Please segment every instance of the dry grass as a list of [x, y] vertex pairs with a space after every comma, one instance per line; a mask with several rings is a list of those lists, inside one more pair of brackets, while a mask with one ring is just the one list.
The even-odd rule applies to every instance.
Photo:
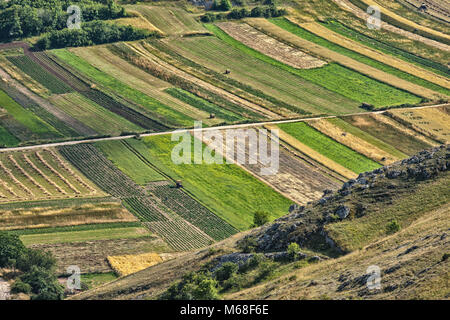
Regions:
[[112, 269], [121, 276], [125, 276], [140, 271], [164, 261], [157, 253], [145, 253], [143, 254], [134, 255], [112, 256], [108, 256], [108, 261]]
[[[378, 162], [387, 165], [400, 159], [382, 150], [362, 139], [350, 133], [346, 132], [337, 126], [325, 119], [314, 121], [308, 122], [311, 126], [340, 143], [345, 145], [354, 150]], [[382, 161], [383, 157], [386, 160]]]
[[[254, 27], [278, 39], [281, 39], [286, 42], [309, 52], [313, 54], [338, 63], [343, 66], [395, 87], [425, 98], [433, 100], [444, 98], [445, 96], [437, 92], [412, 83], [365, 64], [326, 48], [299, 37], [287, 31], [264, 19], [248, 19], [247, 22]], [[299, 24], [292, 18], [288, 18], [292, 23]]]
[[279, 139], [298, 150], [307, 156], [320, 163], [335, 172], [341, 175], [346, 178], [351, 179], [356, 177], [357, 175], [353, 172], [319, 153], [299, 141], [276, 126], [271, 125], [267, 125], [266, 128], [273, 130], [278, 130]]
[[325, 27], [318, 23], [314, 22], [312, 23], [305, 23], [301, 24], [301, 27], [315, 34], [341, 46], [364, 55], [380, 62], [428, 81], [446, 88], [450, 88], [450, 81], [444, 77], [436, 74], [400, 59], [393, 57], [349, 39]]
[[130, 25], [136, 28], [142, 29], [150, 31], [156, 31], [162, 34], [162, 31], [160, 30], [152, 24], [146, 19], [137, 11], [133, 10], [127, 10], [128, 13], [132, 15], [132, 17], [129, 17], [117, 19], [113, 20], [114, 23], [127, 26], [128, 25]]
[[221, 29], [231, 36], [249, 47], [277, 60], [293, 67], [301, 69], [310, 69], [320, 67], [326, 64], [326, 62], [311, 56], [296, 48], [287, 45], [258, 31], [250, 26], [246, 24], [227, 22], [217, 24]]
[[398, 109], [390, 111], [389, 114], [395, 119], [400, 119], [400, 121], [407, 121], [414, 130], [419, 132], [426, 136], [443, 143], [449, 143], [450, 139], [450, 115], [442, 108], [429, 108], [425, 109]]

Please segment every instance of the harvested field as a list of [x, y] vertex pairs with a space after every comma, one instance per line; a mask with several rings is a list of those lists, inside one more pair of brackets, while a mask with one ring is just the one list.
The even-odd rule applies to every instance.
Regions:
[[364, 172], [373, 170], [381, 166], [379, 164], [357, 152], [341, 144], [321, 133], [307, 124], [302, 122], [295, 123], [283, 124], [279, 125], [280, 129], [292, 136], [299, 141], [322, 155], [348, 169], [357, 174]]
[[408, 110], [404, 109], [399, 109], [393, 110], [388, 113], [389, 116], [409, 126], [414, 130], [432, 139], [445, 144], [449, 143], [450, 139], [450, 114], [446, 111], [445, 106], [441, 108], [411, 109]]
[[130, 25], [136, 28], [151, 31], [157, 31], [161, 33], [163, 33], [159, 29], [149, 22], [142, 14], [137, 11], [128, 9], [127, 13], [132, 16], [130, 17], [115, 19], [111, 21], [112, 23], [126, 26]]
[[[268, 167], [261, 162], [259, 152], [250, 154], [252, 146], [247, 139], [241, 146], [245, 151], [245, 159], [249, 160], [240, 166], [259, 179], [263, 181], [286, 197], [295, 202], [304, 205], [310, 201], [318, 200], [322, 195], [325, 189], [337, 189], [340, 183], [319, 166], [314, 166], [310, 161], [309, 163], [299, 157], [295, 153], [281, 145], [279, 151], [279, 166], [276, 173], [269, 175], [261, 175], [261, 169]], [[209, 145], [212, 141], [208, 140], [204, 138], [204, 142]], [[226, 150], [222, 150], [222, 154], [226, 154]], [[268, 145], [270, 145], [270, 139], [268, 136]], [[270, 157], [271, 152], [269, 148], [268, 153]], [[226, 141], [223, 141], [223, 145], [226, 146]], [[222, 132], [225, 138], [225, 132]]]
[[295, 68], [306, 69], [318, 68], [326, 64], [326, 62], [309, 55], [306, 53], [296, 48], [287, 45], [275, 39], [270, 37], [263, 33], [262, 33], [247, 24], [228, 22], [217, 24], [221, 29], [234, 38], [247, 46], [256, 50], [266, 55]]
[[343, 130], [328, 120], [324, 119], [320, 120], [314, 121], [309, 121], [308, 124], [319, 131], [340, 143], [359, 153], [364, 155], [369, 158], [381, 164], [386, 165], [396, 161], [400, 159], [391, 155], [391, 154], [380, 149], [366, 141], [350, 133]]
[[390, 120], [384, 116], [365, 115], [363, 116], [350, 116], [342, 117], [343, 120], [360, 129], [367, 132], [373, 136], [393, 146], [400, 151], [408, 155], [412, 155], [424, 149], [430, 148], [432, 144], [426, 142], [419, 138], [419, 134], [403, 126], [394, 120]]
[[267, 94], [309, 113], [335, 113], [340, 114], [358, 111], [358, 103], [321, 87], [294, 75], [287, 71], [253, 57], [230, 45], [219, 39], [212, 37], [197, 37], [193, 38], [175, 39], [167, 44], [176, 52], [199, 64], [218, 72], [222, 73], [227, 69], [231, 70], [230, 77], [237, 81], [244, 83]]
[[169, 35], [196, 32], [204, 32], [206, 31], [201, 24], [197, 21], [193, 15], [187, 12], [182, 8], [163, 6], [165, 7], [159, 6], [138, 5], [130, 7], [137, 11], [154, 26], [164, 33]]
[[424, 13], [432, 16], [439, 19], [450, 23], [450, 10], [448, 7], [448, 2], [445, 0], [406, 0], [402, 1], [398, 1], [401, 3], [404, 2], [418, 9], [422, 4], [426, 4], [427, 9]]
[[125, 276], [142, 270], [157, 264], [163, 262], [163, 259], [156, 253], [145, 253], [143, 254], [134, 255], [112, 256], [108, 256], [108, 261], [114, 271], [121, 276]]
[[63, 161], [59, 155], [52, 150], [38, 150], [40, 151], [0, 153], [0, 170], [3, 176], [1, 183], [0, 190], [4, 196], [0, 198], [0, 202], [22, 201], [25, 200], [58, 199], [93, 196], [102, 196], [101, 192], [93, 186], [90, 182], [67, 163]]
[[99, 229], [93, 230], [73, 231], [45, 233], [25, 235], [20, 236], [21, 241], [27, 246], [37, 244], [69, 243], [90, 241], [99, 240], [128, 239], [147, 237], [151, 236], [148, 229], [140, 227], [128, 227], [130, 228]]
[[55, 257], [57, 261], [57, 273], [62, 274], [66, 274], [67, 267], [71, 265], [79, 265], [82, 274], [97, 272], [109, 272], [113, 271], [109, 265], [106, 257], [111, 256], [130, 254], [137, 254], [149, 252], [163, 253], [172, 251], [161, 239], [155, 236], [150, 236], [141, 238], [129, 239], [101, 240], [83, 242], [51, 244], [41, 244], [29, 246], [32, 248], [51, 252]]
[[78, 203], [74, 202], [60, 207], [56, 206], [50, 206], [46, 203], [35, 202], [32, 207], [28, 207], [28, 203], [11, 208], [0, 206], [0, 225], [2, 230], [29, 229], [38, 230], [35, 228], [50, 228], [91, 224], [98, 224], [118, 222], [127, 222], [136, 221], [136, 218], [132, 215], [118, 202], [109, 200], [109, 202]]
[[[305, 23], [301, 24], [302, 28], [339, 46], [355, 52], [353, 55], [345, 50], [338, 48], [330, 48], [335, 51], [354, 58], [354, 59], [367, 64], [408, 81], [412, 82], [430, 89], [450, 96], [450, 82], [447, 77], [441, 76], [400, 59], [390, 56], [349, 39], [333, 31], [318, 23], [315, 22], [311, 23]], [[371, 59], [381, 62], [381, 64], [374, 63], [368, 59], [364, 59], [359, 56], [363, 55]], [[404, 75], [403, 73], [393, 70], [387, 66], [400, 70], [409, 74], [409, 76]], [[426, 82], [431, 82], [437, 86], [434, 86]], [[421, 78], [426, 81], [420, 81]]]
[[100, 106], [78, 93], [74, 92], [60, 95], [53, 95], [49, 100], [56, 106], [74, 118], [82, 122], [100, 134], [111, 135], [119, 135], [124, 132], [143, 132], [144, 129], [112, 112]]

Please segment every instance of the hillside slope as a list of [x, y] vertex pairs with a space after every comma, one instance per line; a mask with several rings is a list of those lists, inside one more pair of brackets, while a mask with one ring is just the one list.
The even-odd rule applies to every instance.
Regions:
[[[441, 299], [450, 297], [448, 255], [450, 251], [449, 235], [450, 229], [449, 180], [450, 146], [443, 145], [420, 153], [402, 161], [361, 175], [355, 180], [348, 180], [338, 192], [326, 192], [323, 198], [304, 207], [292, 206], [291, 213], [265, 226], [239, 234], [199, 252], [187, 253], [174, 259], [72, 297], [74, 299], [155, 299], [173, 283], [181, 278], [180, 267], [186, 272], [217, 268], [225, 261], [241, 262], [259, 252], [270, 258], [286, 255], [285, 251], [290, 243], [297, 242], [301, 247], [300, 261], [280, 263], [274, 275], [262, 282], [247, 286], [243, 290], [223, 291], [222, 298], [239, 299], [373, 299], [393, 298], [408, 299], [412, 298]], [[367, 268], [374, 265], [381, 269], [381, 289], [370, 290], [365, 286], [369, 276], [366, 272]]]

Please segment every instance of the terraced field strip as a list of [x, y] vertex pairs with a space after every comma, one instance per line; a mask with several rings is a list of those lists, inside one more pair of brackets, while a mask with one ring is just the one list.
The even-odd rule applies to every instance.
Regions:
[[206, 31], [193, 15], [189, 13], [182, 8], [163, 6], [133, 5], [135, 6], [129, 7], [139, 12], [153, 25], [164, 33], [170, 35], [197, 32], [204, 32]]
[[450, 23], [450, 11], [448, 8], [448, 4], [446, 0], [438, 1], [440, 0], [420, 0], [422, 1], [414, 0], [405, 0], [404, 2], [408, 3], [416, 8], [420, 8], [422, 4], [426, 5], [427, 9], [425, 13], [435, 17], [446, 22]]
[[[0, 127], [0, 146], [7, 147], [13, 147], [18, 145], [20, 141], [5, 128], [1, 126]], [[0, 116], [1, 118], [1, 114]]]
[[[167, 180], [167, 179], [150, 166], [143, 162], [138, 155], [137, 155], [126, 146], [130, 144], [126, 141], [106, 141], [104, 142], [96, 143], [95, 146], [99, 148], [112, 163], [135, 182], [140, 185], [145, 185], [150, 182]], [[133, 145], [140, 144], [145, 147], [142, 142], [135, 140], [137, 141], [133, 141]]]
[[[418, 41], [429, 46], [445, 51], [450, 51], [450, 47], [446, 44], [423, 36], [406, 30], [393, 25], [389, 23], [382, 19], [381, 24], [381, 28], [386, 30], [397, 34], [415, 41]], [[332, 0], [345, 10], [350, 12], [359, 18], [365, 21], [371, 16], [366, 13], [367, 6], [364, 6], [364, 10], [363, 10], [351, 2], [355, 0]]]
[[[251, 19], [247, 21], [253, 26], [277, 38], [282, 39], [295, 46], [305, 48], [310, 52], [330, 60], [337, 62], [339, 65], [344, 66], [347, 73], [351, 70], [356, 73], [347, 79], [342, 78], [340, 85], [344, 87], [348, 87], [349, 91], [342, 91], [345, 89], [335, 89], [349, 97], [353, 97], [359, 101], [373, 104], [377, 106], [390, 106], [408, 103], [416, 103], [420, 102], [419, 96], [437, 100], [442, 96], [439, 93], [415, 84], [392, 75], [322, 46], [316, 44], [303, 38], [304, 35], [300, 26], [293, 22], [286, 24], [276, 19], [274, 24], [264, 19]], [[365, 82], [367, 86], [365, 92], [358, 84], [357, 78]], [[334, 65], [332, 64], [317, 70], [323, 70]], [[379, 99], [372, 95], [381, 95], [384, 99]], [[332, 84], [323, 84], [331, 88]], [[366, 91], [369, 86], [372, 92]], [[408, 94], [408, 92], [414, 93], [416, 95]]]
[[391, 155], [391, 157], [398, 159], [404, 159], [408, 157], [407, 155], [398, 150], [393, 146], [384, 142], [381, 140], [358, 128], [351, 125], [343, 120], [339, 118], [326, 119], [327, 121], [339, 128], [336, 130], [345, 132], [346, 134], [350, 134], [364, 140], [365, 141], [383, 151]]
[[[442, 91], [445, 95], [450, 95], [450, 82], [447, 77], [440, 76], [427, 70], [401, 60], [365, 46], [346, 38], [341, 35], [334, 32], [318, 23], [313, 22], [311, 23], [302, 23], [300, 26], [306, 30], [333, 43], [363, 55], [387, 65], [425, 80], [447, 89]], [[437, 89], [432, 90], [441, 92]], [[387, 69], [386, 72], [391, 73]], [[415, 83], [420, 85], [420, 83], [414, 82]]]
[[108, 256], [108, 261], [114, 271], [121, 276], [125, 276], [143, 270], [159, 263], [164, 262], [161, 256], [156, 253], [145, 253], [143, 254], [134, 255], [112, 256]]
[[159, 101], [146, 95], [140, 91], [134, 88], [96, 68], [77, 55], [78, 50], [74, 52], [63, 49], [65, 50], [55, 50], [54, 53], [61, 59], [85, 75], [92, 79], [97, 83], [107, 88], [142, 107], [138, 111], [143, 113], [148, 116], [164, 122], [172, 126], [189, 126], [193, 124], [194, 119], [186, 115], [163, 104]]
[[170, 136], [166, 135], [161, 135], [143, 138], [150, 154], [149, 161], [175, 180], [181, 180], [183, 184], [183, 189], [192, 195], [206, 207], [237, 229], [244, 230], [250, 227], [253, 222], [253, 213], [258, 210], [270, 212], [271, 220], [284, 215], [291, 202], [268, 186], [235, 164], [174, 164], [171, 158], [171, 152], [176, 143], [171, 141]]
[[[161, 131], [168, 128], [166, 126], [145, 115], [145, 111], [140, 109], [141, 107], [127, 103], [115, 96], [96, 89], [96, 85], [85, 79], [86, 77], [81, 75], [81, 73], [72, 69], [69, 62], [76, 63], [72, 60], [77, 58], [76, 56], [65, 50], [59, 51], [55, 50], [51, 53], [56, 57], [54, 58], [48, 56], [45, 62], [41, 62], [64, 82], [69, 85], [71, 85], [73, 89], [102, 107], [110, 111], [143, 128], [153, 131]], [[68, 63], [63, 66], [66, 62]]]
[[247, 24], [234, 23], [230, 22], [226, 22], [217, 24], [220, 28], [237, 40], [249, 47], [292, 67], [302, 69], [310, 69], [324, 66], [326, 62], [312, 56], [296, 48], [287, 45], [258, 31]]
[[171, 81], [175, 85], [179, 86], [193, 93], [200, 94], [201, 92], [206, 93], [208, 97], [212, 97], [210, 93], [215, 96], [215, 100], [220, 99], [222, 105], [227, 109], [235, 110], [240, 109], [243, 115], [253, 119], [275, 118], [279, 115], [261, 107], [224, 90], [216, 87], [198, 78], [175, 67], [152, 54], [148, 44], [144, 42], [139, 44], [127, 44], [128, 49], [127, 58], [133, 63], [139, 67], [156, 76], [163, 78], [167, 81]]
[[[260, 151], [258, 147], [251, 144], [247, 139], [246, 141], [235, 141], [235, 149], [239, 142], [245, 153], [245, 159], [249, 159], [245, 163], [239, 165], [256, 177], [270, 186], [278, 192], [296, 203], [302, 204], [319, 199], [323, 194], [323, 190], [328, 189], [337, 189], [340, 184], [319, 166], [315, 166], [303, 160], [294, 153], [280, 145], [278, 161], [278, 169], [275, 173], [268, 175], [263, 175], [260, 170], [269, 166], [261, 162]], [[222, 145], [226, 147], [227, 142], [225, 138], [226, 134], [223, 130], [221, 133], [223, 137]], [[203, 137], [204, 144], [210, 145], [213, 141]], [[271, 135], [264, 131], [267, 136], [268, 145], [270, 145], [271, 140]], [[226, 155], [225, 147], [221, 154]], [[270, 158], [271, 151], [269, 147], [268, 154]], [[257, 150], [256, 154], [249, 150]]]
[[[328, 21], [330, 22], [320, 24], [333, 31], [373, 49], [380, 51], [389, 55], [418, 66], [445, 77], [448, 76], [449, 72], [447, 66], [421, 56], [425, 54], [421, 49], [420, 52], [418, 46], [414, 46], [411, 48], [418, 48], [414, 52], [405, 50], [405, 48], [399, 46], [398, 42], [403, 43], [405, 39], [393, 39], [389, 42], [383, 39], [377, 39], [359, 32], [351, 27], [347, 26], [336, 21]], [[438, 60], [445, 60], [448, 54], [442, 51], [434, 50], [433, 53], [441, 58]], [[406, 42], [413, 42], [406, 39]], [[387, 31], [381, 31], [385, 33]]]
[[278, 126], [284, 131], [312, 149], [333, 161], [358, 174], [362, 172], [371, 171], [381, 166], [377, 163], [361, 154], [341, 144], [321, 133], [304, 122], [283, 124]]
[[381, 164], [386, 165], [402, 159], [392, 156], [391, 154], [380, 149], [366, 141], [356, 136], [341, 129], [337, 126], [327, 119], [328, 120], [322, 120], [312, 121], [308, 122], [309, 125], [324, 134], [328, 136], [334, 140], [367, 157]]
[[57, 162], [58, 156], [51, 151], [43, 150], [38, 151], [20, 152], [0, 155], [0, 169], [6, 175], [0, 188], [5, 188], [12, 196], [4, 198], [2, 202], [25, 200], [54, 199], [93, 196], [100, 196], [103, 194], [84, 181], [86, 180], [72, 170], [67, 171], [67, 163], [64, 168]]
[[437, 109], [423, 110], [418, 110], [398, 109], [390, 111], [387, 115], [404, 124], [414, 130], [432, 139], [445, 144], [448, 144], [450, 140], [450, 115], [447, 109], [443, 108], [435, 108]]
[[351, 179], [356, 178], [357, 174], [332, 160], [324, 156], [320, 153], [302, 143], [291, 135], [282, 130], [279, 126], [271, 125], [265, 125], [266, 128], [272, 130], [278, 130], [279, 139], [284, 142], [301, 152], [312, 159], [322, 164], [347, 179]]
[[112, 112], [100, 106], [78, 93], [74, 92], [60, 95], [53, 95], [49, 100], [56, 106], [71, 116], [87, 125], [100, 134], [113, 135], [119, 135], [125, 132], [143, 132], [144, 129]]
[[235, 80], [248, 85], [267, 94], [298, 108], [299, 112], [305, 111], [314, 114], [340, 114], [352, 112], [357, 112], [359, 104], [355, 101], [349, 99], [301, 78], [289, 72], [254, 57], [214, 37], [192, 37], [194, 38], [174, 39], [168, 42], [169, 47], [179, 54], [199, 64], [221, 73], [228, 69], [232, 71], [228, 76]]
[[61, 138], [62, 136], [56, 129], [30, 111], [25, 109], [21, 106], [4, 92], [0, 88], [0, 103], [1, 107], [9, 113], [15, 120], [26, 128], [31, 132], [31, 136], [27, 138], [28, 137], [23, 137], [24, 139], [29, 140]]
[[70, 243], [101, 240], [124, 239], [133, 239], [145, 237], [149, 237], [150, 234], [148, 229], [141, 227], [130, 227], [126, 228], [101, 229], [93, 230], [74, 231], [62, 232], [54, 232], [45, 234], [33, 234], [20, 236], [21, 241], [27, 246], [31, 245], [40, 244]]
[[6, 57], [21, 70], [32, 78], [36, 80], [51, 91], [53, 93], [59, 94], [63, 93], [72, 92], [71, 88], [58, 80], [57, 78], [50, 74], [44, 69], [36, 63], [29, 57], [25, 55], [20, 56], [12, 56]]
[[[172, 85], [157, 78], [129, 63], [116, 55], [105, 47], [91, 47], [83, 50], [73, 49], [73, 52], [96, 68], [113, 77], [120, 80], [127, 85], [140, 91], [148, 96], [156, 99], [172, 110], [175, 112], [183, 114], [189, 119], [205, 120], [208, 125], [216, 124], [221, 120], [208, 120], [209, 114], [195, 107], [173, 98], [161, 89], [170, 88]], [[171, 113], [158, 110], [158, 114], [165, 116], [170, 119], [172, 117]]]
[[395, 148], [407, 155], [412, 155], [422, 150], [429, 148], [433, 145], [433, 142], [420, 135], [414, 131], [403, 126], [399, 123], [385, 116], [379, 115], [362, 115], [358, 116], [349, 116], [341, 117], [341, 119], [379, 139], [390, 145], [395, 146]]
[[368, 6], [378, 6], [381, 11], [381, 19], [393, 25], [411, 32], [414, 32], [425, 37], [447, 44], [450, 44], [450, 37], [449, 35], [416, 23], [410, 20], [398, 15], [390, 10], [384, 7], [375, 1], [373, 0], [350, 0], [351, 2], [364, 10], [366, 10]]
[[[175, 249], [182, 250], [198, 248], [210, 243], [212, 239], [200, 230], [187, 222], [180, 217], [171, 213], [169, 209], [161, 202], [154, 199], [143, 189], [117, 168], [99, 151], [93, 145], [88, 144], [84, 145], [68, 146], [61, 147], [61, 153], [80, 170], [90, 177], [90, 179], [105, 191], [114, 196], [121, 199], [126, 208], [136, 215], [149, 229], [157, 234]], [[182, 239], [189, 239], [191, 243], [184, 244]]]
[[[101, 228], [106, 228], [111, 224], [124, 224], [124, 227], [128, 227], [127, 223], [136, 222], [136, 218], [122, 206], [120, 202], [113, 200], [100, 199], [100, 201], [91, 198], [89, 199], [73, 199], [76, 200], [88, 200], [84, 202], [79, 202], [73, 201], [69, 204], [65, 203], [66, 199], [61, 200], [57, 200], [58, 206], [48, 201], [32, 201], [2, 204], [0, 206], [0, 230], [14, 230], [13, 232], [19, 235], [38, 234], [48, 234], [56, 232], [96, 230]], [[101, 227], [105, 223], [105, 227]]]
[[127, 13], [131, 16], [129, 17], [121, 18], [112, 20], [111, 22], [117, 24], [126, 26], [130, 25], [136, 28], [151, 31], [156, 31], [162, 34], [163, 32], [151, 23], [139, 12], [135, 10], [130, 9], [126, 9]]

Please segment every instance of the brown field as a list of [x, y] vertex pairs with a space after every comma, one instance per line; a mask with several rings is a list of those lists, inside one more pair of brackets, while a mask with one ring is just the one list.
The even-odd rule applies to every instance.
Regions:
[[449, 143], [450, 139], [450, 115], [443, 106], [442, 108], [412, 109], [396, 109], [388, 112], [388, 114], [395, 119], [399, 119], [399, 121], [405, 121], [415, 130], [430, 138], [442, 143]]
[[279, 127], [272, 125], [267, 125], [266, 128], [270, 129], [274, 129], [278, 130], [279, 134], [279, 138], [286, 143], [299, 151], [307, 156], [320, 163], [331, 170], [348, 179], [356, 178], [357, 174], [335, 162], [328, 158], [317, 152], [311, 148], [305, 145], [290, 135], [283, 131]]
[[[412, 83], [365, 64], [321, 46], [318, 45], [299, 37], [271, 23], [265, 19], [255, 18], [247, 19], [247, 21], [250, 25], [276, 38], [281, 39], [295, 46], [322, 57], [336, 62], [346, 67], [356, 71], [397, 88], [404, 90], [422, 97], [428, 98], [432, 100], [436, 100], [447, 97], [445, 95]], [[290, 21], [298, 24], [293, 18], [289, 18]]]
[[4, 208], [0, 207], [0, 230], [6, 230], [51, 227], [69, 226], [99, 223], [126, 222], [132, 222], [138, 220], [122, 206], [120, 202], [104, 202], [106, 203], [84, 204], [77, 205], [76, 203], [70, 206], [61, 208], [43, 205], [29, 208], [27, 206], [14, 208]]
[[366, 141], [350, 133], [346, 132], [337, 126], [325, 119], [320, 119], [322, 120], [310, 121], [309, 120], [308, 124], [331, 138], [336, 141], [347, 146], [355, 151], [360, 153], [382, 164], [389, 164], [400, 159], [380, 149]]
[[113, 20], [114, 23], [127, 26], [128, 25], [130, 25], [136, 28], [142, 29], [150, 31], [156, 31], [162, 34], [162, 31], [160, 30], [143, 17], [142, 14], [137, 11], [129, 9], [127, 11], [128, 14], [131, 14], [131, 17], [121, 18]]
[[29, 247], [39, 249], [51, 252], [55, 257], [57, 261], [57, 274], [65, 274], [68, 266], [73, 265], [79, 266], [82, 274], [98, 272], [109, 272], [113, 271], [110, 266], [107, 260], [107, 256], [112, 256], [130, 254], [137, 254], [149, 252], [163, 253], [172, 251], [162, 240], [155, 236], [143, 237], [145, 238], [127, 239], [101, 240], [72, 243], [46, 244], [34, 245]]
[[[314, 164], [310, 161], [309, 163], [287, 147], [280, 145], [279, 154], [279, 165], [278, 170], [275, 174], [265, 175], [261, 173], [261, 168], [267, 168], [268, 166], [262, 163], [258, 154], [250, 153], [251, 147], [247, 139], [245, 145], [245, 163], [240, 165], [245, 170], [264, 182], [282, 194], [289, 199], [299, 204], [305, 205], [307, 203], [318, 199], [322, 196], [325, 189], [337, 189], [340, 185], [336, 178], [332, 178], [330, 172], [319, 165]], [[211, 140], [203, 139], [206, 144], [211, 144]], [[226, 142], [224, 138], [223, 145], [225, 146]], [[267, 142], [270, 143], [270, 137]], [[226, 154], [223, 150], [222, 154]], [[222, 134], [225, 135], [222, 130]]]
[[54, 151], [49, 149], [35, 151], [21, 152], [0, 153], [0, 170], [2, 177], [0, 185], [0, 203], [29, 200], [42, 200], [71, 198], [103, 196], [104, 194], [80, 173], [70, 165], [58, 154]]
[[115, 272], [121, 276], [125, 276], [140, 271], [164, 261], [157, 253], [142, 253], [144, 254], [130, 255], [112, 256], [108, 256], [107, 259], [111, 267]]
[[326, 62], [309, 55], [298, 49], [287, 45], [265, 34], [246, 24], [230, 22], [226, 22], [217, 24], [220, 28], [232, 37], [250, 47], [266, 55], [293, 67], [301, 69], [309, 69], [321, 67], [326, 64]]
[[364, 55], [373, 59], [400, 70], [409, 73], [418, 77], [446, 88], [450, 88], [450, 81], [444, 77], [395, 57], [388, 55], [347, 38], [315, 22], [310, 23], [305, 23], [301, 24], [301, 27], [315, 34], [341, 46]]

